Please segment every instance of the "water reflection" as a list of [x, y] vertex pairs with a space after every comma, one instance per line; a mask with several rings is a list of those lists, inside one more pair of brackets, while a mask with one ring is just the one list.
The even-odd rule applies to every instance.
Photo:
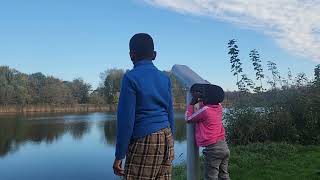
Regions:
[[[116, 141], [116, 120], [111, 120], [109, 121], [105, 121], [104, 124], [103, 131], [104, 129], [105, 140], [107, 144], [111, 145], [115, 145]], [[186, 124], [183, 120], [179, 119], [176, 119], [175, 122], [176, 126], [175, 127], [175, 141], [178, 142], [184, 142], [186, 139]]]
[[[112, 163], [114, 159], [116, 136], [116, 118], [115, 114], [105, 113], [87, 113], [83, 114], [37, 114], [0, 116], [0, 179], [8, 179], [57, 180], [55, 179], [64, 180], [75, 179], [79, 180], [96, 179], [117, 179], [113, 174], [112, 168]], [[186, 159], [186, 140], [185, 125], [182, 114], [176, 114], [175, 157], [174, 164], [180, 163]]]
[[183, 119], [176, 119], [175, 124], [175, 141], [180, 143], [185, 141], [186, 139], [186, 124]]
[[[99, 133], [106, 145], [115, 146], [116, 140], [116, 118], [114, 114], [98, 113], [92, 113], [90, 114], [75, 114], [71, 115], [63, 114], [39, 114], [17, 115], [0, 116], [0, 157], [3, 157], [10, 153], [16, 152], [18, 150], [26, 143], [39, 144], [43, 142], [47, 144], [51, 144], [58, 141], [66, 134], [70, 134], [74, 141], [74, 143], [83, 139], [87, 133], [88, 135], [93, 128], [93, 127], [97, 127]], [[175, 138], [176, 143], [184, 143], [186, 139], [186, 125], [181, 114], [176, 115]], [[92, 125], [96, 124], [96, 126]]]
[[89, 132], [90, 126], [90, 121], [83, 121], [78, 119], [77, 121], [68, 121], [68, 116], [60, 116], [54, 115], [54, 119], [51, 115], [48, 114], [40, 117], [31, 115], [21, 115], [1, 116], [0, 121], [0, 156], [4, 156], [11, 152], [15, 152], [19, 147], [27, 142], [31, 142], [37, 144], [44, 142], [48, 144], [52, 144], [54, 142], [59, 140], [65, 133], [70, 133], [74, 139], [79, 140], [87, 133]]
[[106, 143], [111, 145], [115, 145], [116, 141], [116, 120], [111, 120], [113, 121], [105, 121], [104, 124], [104, 131], [105, 139]]
[[[105, 121], [104, 124], [104, 130], [105, 140], [107, 144], [111, 145], [115, 145], [116, 141], [116, 121], [114, 120], [110, 121]], [[183, 121], [179, 119], [178, 119], [174, 122], [176, 123], [175, 132], [175, 141], [180, 143], [185, 141], [186, 139], [186, 123]]]
[[90, 124], [88, 122], [84, 121], [78, 121], [80, 122], [72, 123], [68, 124], [67, 122], [65, 125], [65, 130], [71, 134], [74, 139], [78, 139], [78, 140], [82, 139], [85, 134], [89, 133], [90, 129]]

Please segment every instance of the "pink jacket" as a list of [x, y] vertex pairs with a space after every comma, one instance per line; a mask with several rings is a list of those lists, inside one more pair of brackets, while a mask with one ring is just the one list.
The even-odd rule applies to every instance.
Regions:
[[190, 104], [187, 108], [186, 117], [186, 121], [189, 122], [194, 122], [195, 124], [195, 131], [196, 135], [195, 136], [197, 145], [203, 147], [216, 143], [216, 142], [225, 140], [225, 131], [222, 122], [222, 108], [221, 104], [217, 105], [210, 105], [204, 106], [202, 103], [199, 110], [195, 112], [193, 112], [194, 106]]

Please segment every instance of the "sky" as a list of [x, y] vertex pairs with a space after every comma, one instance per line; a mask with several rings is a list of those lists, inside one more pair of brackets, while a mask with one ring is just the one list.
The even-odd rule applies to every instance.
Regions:
[[187, 65], [204, 78], [214, 84], [218, 84], [227, 90], [236, 90], [235, 84], [236, 78], [231, 75], [227, 45], [229, 39], [237, 39], [240, 51], [240, 57], [245, 73], [254, 80], [253, 68], [249, 58], [249, 51], [256, 48], [260, 54], [265, 74], [271, 78], [271, 74], [267, 70], [267, 61], [273, 61], [277, 64], [282, 76], [286, 76], [289, 67], [294, 75], [301, 72], [305, 72], [309, 78], [313, 78], [313, 69], [320, 61], [320, 0], [267, 0], [263, 1], [249, 0], [125, 0], [118, 1], [92, 0], [9, 0], [0, 0], [0, 65], [5, 65], [26, 73], [42, 72], [46, 75], [51, 75], [64, 80], [70, 80], [80, 77], [96, 88], [101, 81], [99, 76], [101, 72], [111, 68], [132, 69], [132, 64], [128, 55], [129, 50], [128, 45], [129, 40], [135, 33], [144, 32], [148, 33], [154, 38], [156, 51], [159, 53], [154, 63], [160, 70], [170, 70], [174, 64], [182, 64]]

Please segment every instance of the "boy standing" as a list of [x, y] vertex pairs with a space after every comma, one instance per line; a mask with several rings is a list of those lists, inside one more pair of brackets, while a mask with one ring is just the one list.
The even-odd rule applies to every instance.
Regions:
[[[130, 51], [130, 57], [134, 65], [133, 69], [125, 74], [122, 80], [122, 84], [119, 101], [117, 119], [117, 132], [116, 157], [113, 167], [115, 175], [123, 176], [128, 180], [132, 179], [136, 180], [143, 179], [171, 179], [172, 169], [172, 160], [174, 159], [173, 142], [173, 138], [172, 134], [174, 130], [173, 106], [172, 102], [171, 85], [169, 77], [155, 67], [152, 62], [156, 57], [153, 40], [150, 35], [144, 33], [134, 34], [129, 43]], [[122, 160], [126, 157], [125, 167], [124, 171], [121, 167]]]

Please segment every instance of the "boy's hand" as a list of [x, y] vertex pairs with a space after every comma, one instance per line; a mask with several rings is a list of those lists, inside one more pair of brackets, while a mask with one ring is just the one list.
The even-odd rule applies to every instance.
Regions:
[[114, 174], [118, 176], [124, 176], [125, 175], [124, 171], [121, 166], [122, 165], [122, 161], [120, 160], [115, 159], [113, 166]]

